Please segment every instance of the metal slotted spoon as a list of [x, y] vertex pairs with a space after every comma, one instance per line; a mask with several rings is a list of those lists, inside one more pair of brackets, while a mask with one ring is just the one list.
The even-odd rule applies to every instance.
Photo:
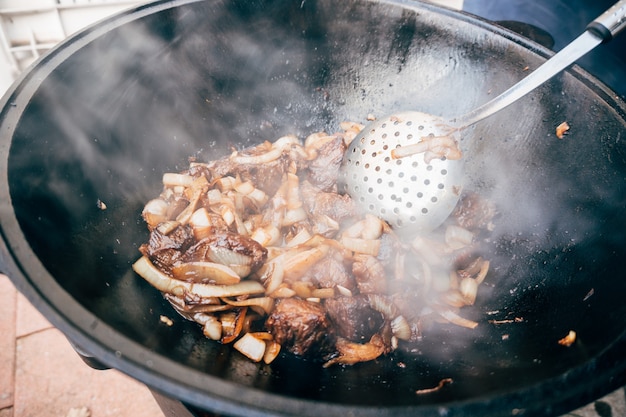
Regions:
[[587, 30], [581, 35], [525, 78], [489, 102], [462, 116], [448, 120], [436, 116], [414, 111], [401, 112], [373, 122], [366, 126], [352, 142], [346, 152], [339, 181], [343, 191], [349, 194], [363, 210], [382, 218], [397, 230], [412, 232], [429, 232], [441, 225], [452, 212], [457, 204], [463, 187], [464, 171], [462, 161], [442, 156], [434, 157], [428, 152], [424, 152], [425, 139], [434, 137], [457, 142], [460, 131], [490, 116], [521, 98], [566, 68], [598, 45], [611, 39], [626, 27], [626, 0], [620, 0], [587, 26]]

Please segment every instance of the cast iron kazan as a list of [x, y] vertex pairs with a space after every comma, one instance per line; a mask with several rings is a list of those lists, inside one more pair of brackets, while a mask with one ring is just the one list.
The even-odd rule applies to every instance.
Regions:
[[[81, 350], [106, 366], [121, 370], [165, 395], [203, 409], [236, 416], [450, 416], [555, 415], [579, 407], [626, 382], [626, 280], [623, 273], [626, 256], [626, 105], [599, 82], [576, 67], [474, 129], [466, 166], [472, 188], [495, 201], [500, 211], [490, 243], [483, 249], [493, 264], [476, 306], [462, 313], [481, 323], [473, 332], [441, 324], [425, 335], [418, 353], [397, 353], [370, 363], [325, 369], [314, 363], [284, 355], [270, 365], [254, 364], [229, 348], [206, 340], [197, 326], [180, 318], [160, 295], [130, 269], [148, 233], [140, 215], [143, 204], [159, 193], [162, 172], [184, 170], [190, 157], [211, 160], [238, 148], [292, 133], [303, 135], [322, 129], [334, 131], [342, 120], [364, 121], [368, 114], [383, 115], [406, 108], [447, 116], [464, 113], [514, 83], [545, 60], [548, 50], [470, 16], [412, 1], [160, 1], [126, 12], [77, 34], [44, 57], [4, 95], [0, 117], [0, 220], [3, 269], [31, 302]], [[416, 390], [432, 387], [445, 377], [454, 381], [431, 395], [416, 395]], [[555, 127], [566, 120], [572, 128], [564, 139], [555, 137]], [[570, 348], [556, 343], [572, 329], [578, 334]], [[160, 321], [162, 314], [175, 321], [171, 328]]]

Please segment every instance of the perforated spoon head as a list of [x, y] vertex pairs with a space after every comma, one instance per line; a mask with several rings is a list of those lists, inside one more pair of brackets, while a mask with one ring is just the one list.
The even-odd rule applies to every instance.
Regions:
[[420, 112], [402, 112], [371, 123], [364, 128], [351, 143], [345, 154], [339, 181], [341, 191], [349, 194], [363, 211], [377, 216], [388, 222], [399, 233], [425, 233], [434, 230], [448, 218], [457, 204], [463, 185], [463, 168], [461, 160], [453, 160], [443, 157], [430, 158], [429, 152], [421, 152], [408, 156], [396, 157], [394, 149], [425, 142], [425, 138], [441, 137], [452, 138], [458, 133], [441, 118]]

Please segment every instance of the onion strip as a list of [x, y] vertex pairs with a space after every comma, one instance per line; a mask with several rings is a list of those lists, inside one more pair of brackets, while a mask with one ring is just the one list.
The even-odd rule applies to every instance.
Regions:
[[178, 296], [183, 296], [187, 292], [203, 298], [216, 297], [229, 297], [265, 293], [265, 288], [259, 282], [246, 280], [232, 285], [213, 285], [207, 284], [189, 283], [172, 279], [155, 267], [147, 257], [143, 256], [134, 263], [132, 267], [134, 271], [160, 291]]
[[224, 297], [221, 298], [223, 302], [232, 306], [241, 307], [260, 307], [266, 314], [270, 313], [274, 305], [274, 300], [269, 297], [260, 297], [250, 298], [243, 300], [232, 300], [228, 298]]

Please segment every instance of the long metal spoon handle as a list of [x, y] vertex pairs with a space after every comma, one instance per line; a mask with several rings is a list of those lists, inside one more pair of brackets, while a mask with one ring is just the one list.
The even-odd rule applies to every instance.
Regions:
[[620, 0], [599, 17], [589, 24], [586, 31], [530, 74], [519, 82], [495, 98], [470, 112], [451, 121], [455, 127], [464, 128], [472, 125], [490, 116], [508, 106], [524, 96], [562, 71], [600, 44], [611, 39], [626, 27], [626, 0]]
[[587, 26], [587, 30], [595, 32], [599, 36], [606, 42], [610, 40], [626, 27], [626, 0], [620, 0], [605, 12], [593, 21]]

